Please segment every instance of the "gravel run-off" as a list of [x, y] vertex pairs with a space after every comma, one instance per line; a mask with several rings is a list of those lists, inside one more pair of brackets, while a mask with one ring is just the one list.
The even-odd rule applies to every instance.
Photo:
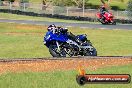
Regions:
[[96, 69], [110, 66], [117, 66], [121, 65], [132, 64], [132, 57], [120, 58], [119, 56], [118, 58], [114, 57], [112, 58], [108, 57], [104, 57], [100, 58], [96, 57], [97, 58], [72, 58], [64, 59], [66, 58], [58, 59], [47, 59], [47, 58], [31, 60], [30, 59], [26, 60], [27, 59], [23, 60], [8, 60], [10, 61], [6, 60], [7, 61], [0, 60], [0, 74], [8, 72], [47, 72], [60, 70], [64, 71], [71, 70], [78, 70], [79, 66], [81, 66], [85, 69], [96, 70]]

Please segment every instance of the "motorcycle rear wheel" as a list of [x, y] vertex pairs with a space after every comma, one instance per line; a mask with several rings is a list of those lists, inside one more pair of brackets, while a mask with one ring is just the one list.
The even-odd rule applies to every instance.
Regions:
[[93, 51], [87, 51], [84, 56], [97, 56], [97, 52], [95, 48], [94, 47]]
[[116, 25], [116, 21], [112, 21], [114, 22], [111, 24]]

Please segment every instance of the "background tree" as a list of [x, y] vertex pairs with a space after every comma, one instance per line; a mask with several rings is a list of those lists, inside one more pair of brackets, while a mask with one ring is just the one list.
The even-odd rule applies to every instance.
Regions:
[[[75, 5], [76, 5], [80, 8], [84, 7], [83, 6], [83, 0], [76, 0], [72, 0], [74, 4]], [[84, 4], [85, 2], [85, 6], [86, 8], [89, 3], [87, 2], [90, 0], [84, 0], [85, 1]]]
[[83, 6], [83, 0], [73, 0], [74, 3], [80, 8], [84, 7]]
[[47, 2], [47, 0], [42, 0], [42, 10], [46, 10], [46, 9], [49, 5]]
[[10, 2], [14, 2], [16, 0], [9, 0]]

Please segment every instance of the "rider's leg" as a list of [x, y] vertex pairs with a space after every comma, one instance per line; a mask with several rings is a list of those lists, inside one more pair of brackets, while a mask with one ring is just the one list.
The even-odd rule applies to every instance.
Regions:
[[74, 41], [76, 41], [76, 36], [70, 32], [67, 33], [67, 34], [69, 38], [70, 39]]
[[104, 13], [101, 13], [101, 18], [102, 22], [106, 22], [105, 21]]

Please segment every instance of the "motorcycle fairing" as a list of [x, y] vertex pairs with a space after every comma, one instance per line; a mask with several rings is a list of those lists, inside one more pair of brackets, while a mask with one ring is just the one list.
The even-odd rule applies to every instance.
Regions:
[[81, 34], [83, 35], [77, 35], [76, 37], [81, 41], [85, 41], [87, 38], [86, 34]]
[[58, 34], [54, 33], [50, 31], [48, 31], [45, 36], [44, 39], [44, 45], [45, 43], [47, 47], [48, 46], [51, 44], [49, 44], [50, 42], [56, 40], [54, 41], [66, 42], [68, 40], [68, 36], [65, 34], [60, 34], [62, 33]]

